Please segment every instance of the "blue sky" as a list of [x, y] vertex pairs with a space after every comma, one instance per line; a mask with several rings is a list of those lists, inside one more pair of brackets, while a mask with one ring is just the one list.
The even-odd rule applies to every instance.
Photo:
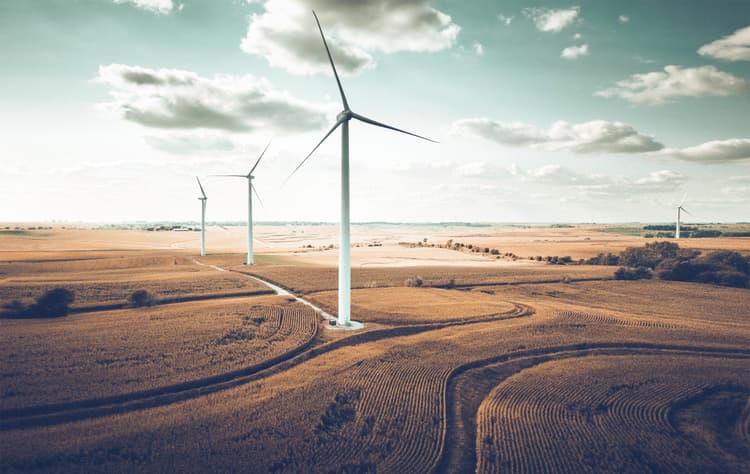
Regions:
[[338, 136], [336, 132], [285, 186], [284, 179], [330, 127], [341, 107], [310, 9], [316, 9], [333, 51], [352, 110], [440, 141], [437, 145], [356, 123], [351, 125], [352, 220], [538, 222], [668, 221], [674, 218], [670, 205], [688, 193], [686, 206], [697, 221], [733, 221], [750, 219], [750, 5], [748, 1], [696, 1], [562, 2], [482, 1], [214, 0], [8, 0], [0, 3], [0, 84], [1, 180], [12, 203], [0, 212], [0, 221], [57, 220], [119, 221], [197, 219], [200, 210], [194, 176], [200, 175], [208, 192], [208, 220], [242, 220], [246, 190], [242, 182], [215, 178], [211, 174], [247, 172], [271, 136], [274, 142], [256, 173], [256, 185], [266, 205], [255, 213], [262, 220], [338, 220]]

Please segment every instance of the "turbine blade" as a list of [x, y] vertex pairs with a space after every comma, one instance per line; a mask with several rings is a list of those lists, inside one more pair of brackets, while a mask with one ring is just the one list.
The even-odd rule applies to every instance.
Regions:
[[270, 139], [267, 145], [263, 151], [253, 167], [252, 168], [249, 173], [249, 175], [253, 175], [252, 174], [257, 167], [264, 155], [271, 143], [271, 141]]
[[439, 142], [423, 136], [410, 132], [379, 122], [356, 113], [352, 112], [352, 117], [369, 124], [388, 129], [409, 135], [428, 141], [435, 143], [439, 143]]
[[681, 210], [689, 215], [692, 215], [692, 213], [691, 213], [684, 208], [682, 207], [680, 207]]
[[331, 54], [325, 38], [318, 18], [314, 10], [312, 12], [314, 16], [322, 38], [326, 52], [333, 70], [334, 75], [339, 89], [343, 105], [345, 110], [349, 110], [349, 106], [342, 86]]
[[345, 119], [343, 118], [337, 121], [329, 131], [303, 160], [299, 164], [286, 179], [284, 183], [288, 182], [291, 178], [301, 167], [312, 155], [319, 147], [333, 132]]
[[207, 197], [200, 181], [197, 175], [196, 178], [196, 179], [198, 183], [202, 194], [204, 199], [208, 198]]
[[679, 206], [682, 206], [683, 205], [685, 201], [687, 196], [687, 192], [685, 192], [683, 196], [681, 201], [680, 202]]
[[235, 174], [218, 174], [216, 175], [211, 175], [209, 176], [216, 177], [236, 177], [245, 178], [249, 177], [247, 175]]
[[261, 206], [262, 207], [264, 207], [263, 203], [254, 185], [251, 185], [253, 191]]

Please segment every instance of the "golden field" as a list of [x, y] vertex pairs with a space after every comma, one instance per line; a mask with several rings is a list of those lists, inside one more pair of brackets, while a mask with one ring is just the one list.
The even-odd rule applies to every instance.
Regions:
[[[750, 461], [750, 290], [660, 280], [613, 281], [615, 267], [532, 263], [527, 256], [568, 255], [580, 259], [645, 243], [643, 238], [614, 235], [592, 226], [581, 229], [536, 228], [501, 230], [381, 226], [354, 226], [352, 316], [366, 325], [361, 331], [333, 331], [313, 310], [287, 296], [277, 296], [250, 274], [279, 285], [336, 314], [336, 249], [320, 249], [337, 238], [329, 226], [259, 226], [257, 266], [245, 267], [241, 231], [212, 229], [216, 252], [204, 258], [196, 256], [196, 234], [61, 228], [18, 235], [0, 235], [0, 300], [35, 298], [51, 287], [68, 287], [77, 295], [70, 316], [51, 319], [0, 319], [0, 470], [4, 472], [474, 472], [748, 472]], [[432, 247], [403, 245], [423, 240], [469, 242], [516, 254], [517, 259]], [[682, 247], [750, 251], [750, 238], [680, 240]], [[159, 304], [144, 308], [128, 307], [126, 298], [137, 288], [154, 293]]]

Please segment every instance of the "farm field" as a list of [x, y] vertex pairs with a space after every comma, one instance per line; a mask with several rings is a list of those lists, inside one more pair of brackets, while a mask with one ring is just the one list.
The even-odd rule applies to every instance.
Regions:
[[[75, 230], [57, 247], [62, 228], [29, 244], [24, 236], [0, 235], [0, 300], [35, 298], [52, 287], [67, 287], [77, 295], [70, 316], [50, 319], [0, 319], [0, 472], [472, 472], [748, 472], [750, 463], [750, 290], [661, 280], [614, 281], [612, 266], [558, 265], [399, 245], [397, 241], [468, 239], [441, 229], [375, 227], [371, 233], [394, 240], [359, 254], [375, 264], [353, 266], [352, 319], [366, 323], [361, 331], [335, 331], [312, 309], [293, 299], [295, 294], [335, 315], [336, 305], [336, 250], [302, 250], [283, 240], [283, 228], [276, 226], [257, 233], [278, 247], [262, 249], [256, 267], [244, 267], [240, 233], [236, 253], [228, 248], [204, 258], [172, 244], [165, 234], [128, 231]], [[147, 289], [158, 298], [152, 307], [129, 307], [127, 297], [136, 289]], [[329, 227], [309, 226], [294, 245], [328, 238]], [[294, 295], [278, 295], [252, 275], [290, 290]], [[746, 251], [745, 239], [717, 239], [723, 245]], [[91, 249], [100, 232], [112, 233], [113, 241]], [[517, 248], [538, 244], [523, 238], [514, 230]], [[548, 229], [550, 240], [571, 229]]]

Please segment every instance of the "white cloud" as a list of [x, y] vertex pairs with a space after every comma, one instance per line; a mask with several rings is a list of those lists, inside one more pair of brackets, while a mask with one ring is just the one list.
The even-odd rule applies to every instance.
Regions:
[[625, 15], [621, 15], [618, 17], [618, 21], [621, 23], [628, 23], [630, 20], [631, 19], [627, 16]]
[[750, 25], [736, 31], [730, 35], [705, 45], [698, 49], [699, 54], [705, 56], [732, 61], [750, 61]]
[[715, 163], [723, 163], [743, 161], [750, 161], [750, 139], [744, 139], [732, 138], [734, 139], [711, 141], [696, 146], [680, 149], [665, 149], [651, 155], [653, 156], [708, 164]]
[[485, 52], [482, 44], [478, 42], [474, 42], [472, 46], [472, 48], [477, 56], [483, 56]]
[[589, 56], [589, 48], [587, 44], [579, 46], [573, 46], [565, 48], [561, 53], [561, 57], [567, 59], [575, 59], [582, 56]]
[[574, 39], [578, 40], [582, 39], [583, 35], [579, 33], [575, 33], [573, 36]]
[[568, 151], [584, 154], [589, 153], [638, 153], [656, 151], [662, 149], [663, 145], [650, 136], [641, 134], [631, 126], [623, 123], [598, 120], [575, 124], [562, 121], [555, 122], [549, 129], [540, 129], [528, 124], [517, 122], [501, 122], [483, 118], [462, 119], [453, 124], [453, 132], [460, 135], [479, 137], [505, 145]]
[[[114, 0], [114, 3], [119, 4], [128, 3], [133, 5], [138, 8], [157, 13], [163, 14], [167, 14], [173, 11], [174, 7], [174, 4], [172, 0]], [[182, 10], [182, 4], [177, 9]]]
[[636, 74], [625, 80], [619, 81], [612, 87], [594, 93], [602, 97], [618, 97], [638, 105], [653, 105], [662, 104], [676, 97], [728, 96], [750, 88], [750, 81], [719, 70], [713, 66], [705, 66], [694, 68], [684, 68], [674, 65], [664, 67], [664, 72], [654, 72], [642, 74]]
[[549, 164], [539, 167], [526, 170], [519, 170], [518, 175], [521, 181], [553, 186], [565, 187], [570, 190], [577, 192], [579, 198], [629, 196], [635, 194], [672, 192], [683, 186], [687, 180], [686, 176], [680, 173], [669, 170], [654, 171], [643, 177], [610, 176], [598, 174], [582, 174], [565, 168], [558, 164]]
[[509, 26], [512, 22], [514, 18], [514, 16], [507, 16], [502, 14], [498, 14], [497, 17], [498, 21], [502, 24], [506, 26]]
[[577, 6], [565, 9], [528, 8], [525, 8], [522, 13], [533, 21], [538, 30], [546, 32], [559, 32], [574, 22], [578, 16], [580, 11], [580, 7]]
[[283, 131], [301, 131], [317, 129], [329, 123], [321, 107], [293, 98], [287, 92], [276, 90], [268, 81], [250, 76], [235, 76], [225, 75], [206, 78], [189, 71], [170, 69], [155, 70], [142, 67], [112, 64], [100, 67], [98, 76], [94, 81], [110, 85], [113, 101], [99, 105], [103, 109], [114, 112], [125, 119], [149, 127], [168, 129], [214, 129], [232, 131], [246, 131], [261, 128], [267, 128]]
[[264, 4], [265, 12], [251, 16], [247, 33], [241, 44], [241, 49], [247, 53], [263, 56], [271, 66], [281, 68], [296, 74], [330, 73], [330, 67], [313, 17], [310, 11], [314, 9], [319, 17], [338, 70], [342, 73], [356, 73], [376, 64], [370, 52], [379, 51], [389, 53], [401, 51], [430, 52], [446, 49], [454, 45], [460, 29], [448, 15], [431, 7], [428, 0], [362, 0], [355, 2], [348, 0], [267, 0]]

